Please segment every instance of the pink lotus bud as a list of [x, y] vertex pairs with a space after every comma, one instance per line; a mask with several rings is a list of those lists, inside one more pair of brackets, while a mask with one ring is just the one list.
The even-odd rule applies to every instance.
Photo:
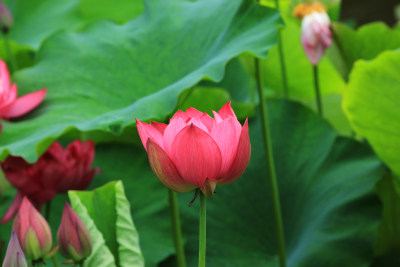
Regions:
[[26, 257], [32, 260], [36, 260], [41, 259], [47, 255], [50, 251], [52, 246], [52, 237], [50, 229], [48, 224], [44, 218], [36, 209], [30, 202], [27, 197], [24, 197], [21, 204], [17, 215], [14, 221], [13, 225], [13, 229], [16, 233], [21, 245], [23, 251]]
[[321, 59], [324, 54], [325, 50], [332, 44], [330, 25], [330, 20], [327, 14], [324, 6], [318, 2], [312, 3], [305, 3], [298, 5], [294, 11], [295, 16], [302, 19], [301, 36], [301, 41], [304, 49], [309, 60], [313, 65], [317, 65]]
[[16, 234], [15, 231], [13, 231], [8, 245], [4, 261], [2, 267], [26, 267], [28, 266], [26, 260], [22, 251]]
[[10, 84], [10, 78], [8, 69], [6, 64], [0, 59], [0, 118], [6, 119], [19, 117], [29, 112], [39, 105], [43, 100], [47, 92], [45, 88], [25, 95], [21, 97], [17, 98], [17, 84]]
[[1, 1], [0, 2], [0, 27], [3, 33], [6, 34], [8, 33], [13, 24], [13, 18], [6, 5]]
[[19, 192], [15, 198], [13, 203], [9, 208], [3, 217], [1, 222], [6, 222], [11, 220], [19, 206], [23, 196], [27, 196], [35, 206], [39, 207], [52, 199], [58, 193], [65, 193], [69, 190], [83, 190], [87, 188], [91, 182], [94, 175], [100, 172], [98, 168], [91, 169], [95, 154], [94, 143], [91, 141], [82, 142], [79, 140], [75, 140], [64, 149], [58, 142], [54, 142], [40, 158], [33, 164], [27, 163], [23, 158], [10, 156], [1, 165], [7, 179]]
[[153, 122], [149, 124], [136, 120], [139, 134], [142, 142], [147, 152], [150, 165], [158, 179], [166, 186], [172, 190], [179, 192], [186, 192], [199, 186], [204, 194], [211, 196], [217, 184], [222, 185], [230, 183], [239, 178], [246, 168], [250, 159], [251, 149], [248, 131], [247, 119], [242, 127], [229, 103], [222, 107], [220, 111], [214, 112], [214, 118], [193, 108], [188, 108], [186, 112], [178, 111], [171, 119], [169, 125]]
[[65, 203], [61, 223], [58, 232], [57, 237], [57, 241], [60, 247], [60, 251], [63, 256], [76, 262], [80, 262], [86, 258], [91, 254], [92, 248], [92, 243], [90, 235], [86, 227], [82, 221], [68, 203]]

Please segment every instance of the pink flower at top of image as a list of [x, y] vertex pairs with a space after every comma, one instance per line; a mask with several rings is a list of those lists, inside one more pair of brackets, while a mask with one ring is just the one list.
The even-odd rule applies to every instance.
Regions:
[[43, 100], [46, 94], [46, 89], [42, 89], [35, 92], [30, 93], [20, 97], [17, 97], [17, 84], [10, 84], [10, 77], [8, 69], [6, 64], [0, 59], [0, 119], [6, 119], [15, 118], [24, 115], [39, 105]]
[[251, 149], [248, 131], [248, 125], [247, 118], [243, 126], [239, 122], [229, 102], [217, 112], [213, 111], [214, 117], [190, 107], [185, 112], [179, 111], [172, 117], [168, 125], [161, 123], [153, 122], [149, 124], [136, 120], [139, 134], [142, 142], [147, 152], [151, 167], [158, 179], [167, 187], [177, 192], [186, 192], [196, 188], [201, 188], [202, 192], [208, 196], [212, 195], [217, 184], [222, 185], [228, 184], [240, 177], [247, 167], [250, 159]]
[[302, 20], [301, 33], [301, 42], [306, 54], [308, 59], [314, 66], [318, 64], [324, 54], [326, 49], [332, 45], [332, 40], [331, 36], [332, 34], [330, 28], [330, 20], [325, 7], [321, 3], [317, 2], [311, 3], [303, 3], [297, 6], [294, 11], [294, 16]]
[[83, 190], [87, 188], [91, 182], [94, 175], [101, 171], [97, 168], [91, 168], [95, 155], [94, 143], [90, 141], [83, 142], [79, 140], [75, 140], [64, 149], [58, 142], [54, 142], [40, 158], [34, 163], [29, 163], [20, 157], [9, 156], [1, 165], [6, 178], [18, 191], [13, 202], [6, 212], [1, 221], [3, 223], [11, 220], [16, 212], [22, 200], [23, 196], [27, 196], [34, 205], [39, 208], [44, 204], [49, 201], [58, 193], [65, 193], [69, 190]]

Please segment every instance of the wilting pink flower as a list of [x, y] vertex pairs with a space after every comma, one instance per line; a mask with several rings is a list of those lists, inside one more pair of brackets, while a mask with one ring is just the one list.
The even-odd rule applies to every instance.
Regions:
[[98, 168], [91, 169], [95, 154], [94, 143], [90, 141], [83, 142], [76, 140], [69, 144], [65, 150], [62, 147], [58, 142], [54, 142], [42, 156], [33, 164], [27, 163], [23, 158], [10, 156], [1, 164], [7, 180], [19, 190], [13, 202], [2, 219], [2, 222], [6, 222], [12, 219], [22, 200], [22, 196], [26, 196], [39, 208], [43, 204], [49, 201], [58, 193], [65, 193], [69, 190], [82, 190], [87, 188], [91, 182], [94, 175], [99, 172]]
[[27, 94], [21, 97], [17, 98], [17, 85], [15, 84], [10, 85], [10, 78], [8, 69], [5, 63], [0, 59], [0, 118], [5, 119], [13, 118], [21, 116], [27, 113], [33, 109], [40, 104], [43, 100], [46, 94], [46, 89], [42, 89], [32, 93]]
[[75, 262], [79, 262], [90, 256], [92, 249], [92, 243], [90, 235], [87, 228], [79, 217], [71, 207], [68, 203], [65, 203], [61, 223], [57, 235], [57, 240], [61, 254], [68, 259], [71, 259]]
[[5, 257], [3, 262], [2, 267], [26, 267], [28, 266], [24, 255], [22, 250], [17, 236], [14, 230], [12, 233], [7, 249]]
[[332, 42], [330, 26], [330, 20], [327, 14], [324, 6], [318, 2], [314, 2], [312, 3], [305, 3], [298, 5], [294, 11], [294, 15], [302, 20], [301, 35], [301, 39], [302, 45], [310, 62], [314, 65], [317, 65], [321, 59], [326, 49], [331, 46]]
[[16, 233], [21, 245], [23, 251], [26, 257], [32, 260], [36, 260], [41, 259], [49, 253], [51, 249], [52, 245], [52, 237], [50, 229], [48, 224], [45, 219], [36, 209], [30, 202], [28, 198], [24, 197], [21, 204], [17, 215], [13, 223], [13, 229]]
[[248, 132], [248, 124], [247, 120], [242, 127], [228, 102], [218, 113], [213, 111], [214, 118], [193, 108], [188, 108], [186, 112], [178, 111], [171, 119], [169, 125], [153, 122], [149, 124], [136, 120], [139, 134], [142, 142], [148, 154], [148, 158], [152, 169], [161, 182], [170, 189], [179, 192], [186, 192], [198, 186], [208, 196], [212, 195], [217, 184], [221, 185], [228, 184], [239, 178], [246, 168], [250, 159], [251, 149]]

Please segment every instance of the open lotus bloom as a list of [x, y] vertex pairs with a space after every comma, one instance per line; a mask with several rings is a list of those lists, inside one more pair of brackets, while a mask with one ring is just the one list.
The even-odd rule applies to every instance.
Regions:
[[251, 148], [249, 137], [247, 119], [243, 126], [239, 122], [229, 102], [221, 108], [219, 112], [213, 112], [214, 118], [193, 108], [188, 108], [186, 112], [178, 111], [171, 119], [169, 125], [153, 122], [149, 124], [136, 120], [139, 134], [142, 142], [148, 154], [148, 158], [152, 169], [160, 181], [169, 188], [177, 192], [186, 192], [195, 188], [200, 188], [205, 195], [212, 195], [217, 185], [229, 184], [239, 178], [246, 168], [250, 160]]
[[330, 20], [327, 14], [324, 6], [318, 2], [312, 3], [305, 3], [298, 5], [294, 11], [294, 15], [302, 20], [301, 35], [301, 39], [302, 45], [310, 62], [314, 65], [317, 65], [323, 56], [326, 49], [331, 46], [332, 42], [330, 26]]
[[91, 182], [94, 175], [101, 171], [97, 168], [90, 169], [95, 156], [94, 142], [90, 141], [83, 142], [79, 140], [75, 140], [64, 149], [58, 142], [54, 142], [40, 158], [34, 163], [29, 163], [20, 157], [9, 156], [1, 165], [7, 179], [18, 191], [18, 192], [13, 202], [6, 212], [1, 221], [3, 223], [12, 219], [22, 201], [23, 196], [27, 196], [32, 203], [37, 207], [39, 207], [52, 199], [58, 193], [65, 193], [69, 190], [83, 190], [87, 188]]
[[46, 94], [46, 89], [42, 89], [32, 93], [27, 94], [21, 97], [17, 98], [17, 85], [15, 84], [10, 85], [10, 78], [8, 69], [5, 63], [0, 59], [0, 118], [5, 119], [13, 118], [21, 116], [27, 113], [32, 110], [40, 104], [43, 100]]

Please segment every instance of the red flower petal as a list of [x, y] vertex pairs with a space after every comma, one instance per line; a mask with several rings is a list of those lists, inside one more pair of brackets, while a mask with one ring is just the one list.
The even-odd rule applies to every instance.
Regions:
[[225, 119], [231, 116], [235, 118], [236, 118], [236, 116], [232, 108], [231, 107], [231, 101], [230, 101], [224, 105], [218, 112], [219, 116], [223, 119]]
[[13, 201], [11, 205], [10, 205], [5, 213], [2, 218], [1, 221], [2, 224], [8, 222], [12, 220], [14, 216], [17, 212], [18, 211], [23, 198], [23, 196], [19, 191], [15, 196]]
[[234, 181], [241, 176], [247, 167], [250, 159], [251, 151], [251, 146], [249, 138], [248, 127], [248, 120], [246, 119], [245, 123], [242, 129], [237, 150], [235, 158], [231, 166], [227, 175], [223, 179], [219, 181], [219, 184], [228, 184]]
[[146, 148], [147, 141], [149, 138], [150, 137], [162, 147], [163, 147], [163, 137], [159, 130], [153, 126], [149, 124], [142, 122], [137, 119], [136, 118], [138, 132], [141, 139], [143, 145], [147, 152], [147, 146]]
[[207, 113], [203, 113], [203, 114], [200, 118], [200, 119], [202, 122], [207, 128], [209, 133], [212, 132], [213, 129], [215, 125], [215, 123], [214, 119], [210, 117]]
[[170, 122], [171, 122], [176, 119], [179, 118], [186, 122], [187, 119], [188, 121], [189, 117], [185, 114], [186, 113], [180, 110], [178, 110], [173, 116], [170, 120]]
[[3, 91], [7, 92], [10, 86], [10, 78], [8, 69], [6, 64], [0, 58], [0, 77], [1, 81], [0, 83], [0, 87]]
[[190, 118], [194, 118], [201, 117], [203, 113], [192, 107], [190, 107], [186, 110], [185, 114]]
[[13, 118], [21, 116], [27, 113], [32, 110], [40, 104], [43, 100], [47, 92], [47, 90], [46, 89], [42, 89], [35, 92], [28, 94], [16, 99], [2, 115], [5, 118]]
[[182, 118], [178, 117], [174, 118], [176, 119], [171, 119], [169, 124], [166, 128], [164, 132], [163, 139], [164, 147], [163, 147], [165, 151], [168, 155], [171, 155], [171, 146], [173, 142], [176, 135], [186, 126], [188, 125], [186, 123]]
[[210, 135], [192, 124], [182, 129], [176, 136], [171, 147], [171, 153], [173, 161], [183, 180], [191, 184], [199, 187], [203, 185], [207, 178], [214, 181], [218, 176], [220, 172], [222, 157], [218, 146]]
[[165, 151], [155, 142], [150, 138], [149, 138], [147, 142], [148, 154], [148, 158], [152, 169], [155, 174], [160, 181], [167, 187], [177, 192], [186, 192], [192, 190], [194, 187], [183, 180], [180, 176], [174, 164]]
[[155, 122], [153, 121], [150, 122], [151, 126], [152, 126], [156, 129], [163, 135], [166, 127], [167, 127], [167, 124]]
[[214, 127], [213, 131], [212, 131], [211, 135], [217, 144], [221, 152], [222, 157], [222, 161], [220, 175], [218, 178], [223, 178], [226, 174], [231, 166], [233, 161], [235, 158], [240, 136], [241, 135], [242, 127], [236, 118], [230, 116]]

